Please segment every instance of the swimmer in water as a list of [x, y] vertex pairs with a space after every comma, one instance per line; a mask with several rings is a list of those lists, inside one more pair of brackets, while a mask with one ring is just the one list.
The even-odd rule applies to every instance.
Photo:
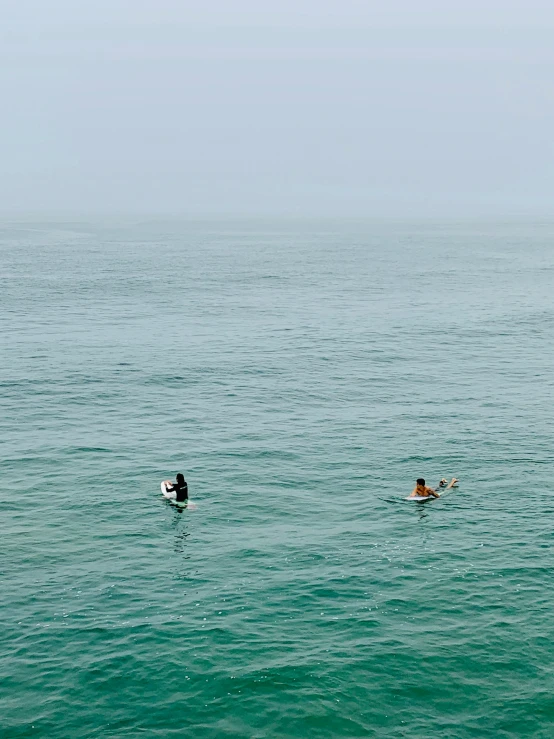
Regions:
[[416, 482], [416, 486], [409, 497], [431, 497], [439, 498], [440, 496], [437, 491], [439, 488], [446, 489], [452, 488], [458, 481], [456, 478], [452, 478], [451, 482], [447, 485], [447, 480], [444, 478], [440, 481], [437, 490], [426, 486], [425, 480], [422, 478], [418, 478]]
[[164, 481], [168, 492], [176, 491], [176, 502], [184, 502], [188, 500], [188, 486], [186, 482], [182, 473], [178, 473], [176, 476], [176, 481], [174, 484], [171, 480]]

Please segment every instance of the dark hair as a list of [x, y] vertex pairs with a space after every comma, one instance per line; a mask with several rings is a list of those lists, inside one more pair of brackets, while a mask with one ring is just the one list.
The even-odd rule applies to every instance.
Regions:
[[182, 473], [178, 473], [176, 476], [176, 480], [179, 485], [182, 486], [185, 484], [185, 480], [183, 475]]
[[425, 480], [422, 478], [418, 478], [416, 481], [417, 484], [420, 485], [425, 486]]

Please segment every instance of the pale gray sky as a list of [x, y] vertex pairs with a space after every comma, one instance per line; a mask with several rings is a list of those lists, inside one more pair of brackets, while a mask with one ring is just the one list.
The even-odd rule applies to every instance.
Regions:
[[202, 216], [213, 214], [379, 215], [554, 215], [554, 4], [550, 1], [479, 0], [203, 0], [0, 0], [0, 209], [5, 213], [124, 213]]

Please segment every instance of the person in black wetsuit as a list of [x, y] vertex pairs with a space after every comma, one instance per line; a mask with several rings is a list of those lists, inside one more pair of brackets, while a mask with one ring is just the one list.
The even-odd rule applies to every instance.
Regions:
[[182, 473], [178, 473], [176, 476], [176, 482], [166, 481], [166, 488], [169, 492], [176, 491], [176, 502], [183, 502], [188, 500], [188, 486], [186, 482]]

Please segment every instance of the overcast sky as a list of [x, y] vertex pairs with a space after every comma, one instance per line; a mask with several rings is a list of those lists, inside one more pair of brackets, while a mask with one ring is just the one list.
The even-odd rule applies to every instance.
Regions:
[[187, 216], [269, 214], [360, 216], [554, 215], [554, 2], [543, 0], [225, 0], [0, 0], [0, 210], [4, 212], [173, 214]]

